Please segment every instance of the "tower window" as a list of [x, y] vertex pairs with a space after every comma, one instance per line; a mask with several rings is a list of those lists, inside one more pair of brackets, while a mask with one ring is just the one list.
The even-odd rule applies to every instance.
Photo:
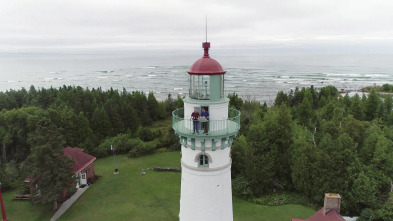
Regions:
[[209, 167], [209, 159], [207, 155], [203, 155], [203, 154], [199, 156], [199, 167]]

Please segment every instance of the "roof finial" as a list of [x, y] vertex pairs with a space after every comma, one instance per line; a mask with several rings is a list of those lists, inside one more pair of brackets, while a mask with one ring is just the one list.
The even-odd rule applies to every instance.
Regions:
[[205, 28], [206, 40], [203, 44], [202, 42], [202, 48], [204, 48], [204, 56], [205, 58], [209, 58], [209, 54], [208, 52], [210, 47], [210, 43], [208, 42], [207, 41], [207, 14], [206, 16], [206, 21]]

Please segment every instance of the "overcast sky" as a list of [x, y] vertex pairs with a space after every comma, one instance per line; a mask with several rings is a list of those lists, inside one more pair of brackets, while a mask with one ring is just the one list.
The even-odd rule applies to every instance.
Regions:
[[393, 0], [221, 0], [217, 1], [209, 0], [87, 0], [0, 0], [0, 52], [62, 51], [73, 50], [106, 50], [183, 49], [201, 48], [200, 44], [205, 38], [205, 16], [208, 16], [208, 39], [214, 47], [221, 49], [235, 48], [242, 49], [274, 47], [335, 48], [345, 47], [374, 48], [374, 50], [393, 50]]

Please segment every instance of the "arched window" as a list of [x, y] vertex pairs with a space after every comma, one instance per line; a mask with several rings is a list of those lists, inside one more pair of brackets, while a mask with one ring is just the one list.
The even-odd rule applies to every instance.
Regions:
[[209, 157], [207, 155], [201, 154], [199, 157], [199, 167], [209, 167]]

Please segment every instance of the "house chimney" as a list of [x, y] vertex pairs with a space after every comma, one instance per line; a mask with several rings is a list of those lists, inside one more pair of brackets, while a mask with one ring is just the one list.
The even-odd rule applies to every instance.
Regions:
[[331, 193], [326, 193], [325, 196], [324, 201], [324, 205], [323, 210], [324, 208], [324, 214], [325, 214], [331, 210], [334, 209], [339, 213], [340, 213], [340, 210], [341, 198], [339, 194]]

